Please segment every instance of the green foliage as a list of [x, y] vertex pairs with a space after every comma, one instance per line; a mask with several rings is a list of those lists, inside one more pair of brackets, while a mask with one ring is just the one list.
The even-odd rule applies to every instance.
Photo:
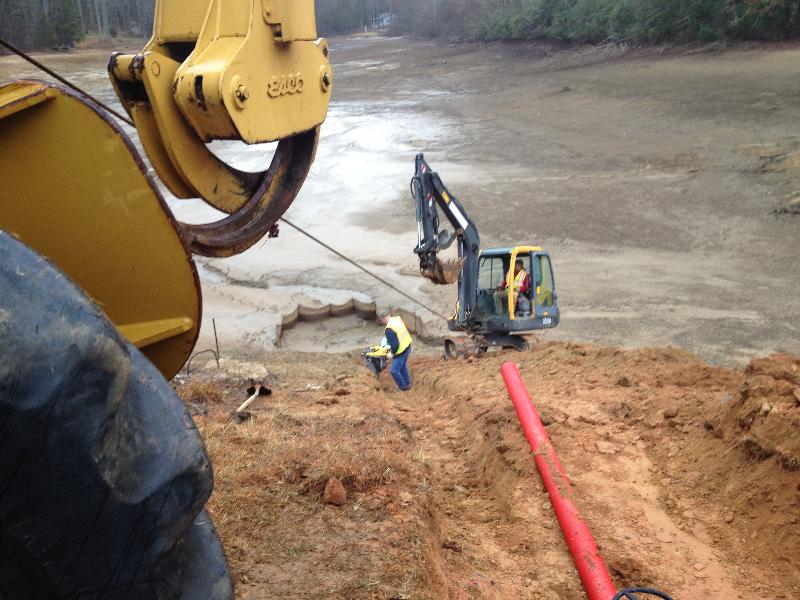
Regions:
[[779, 2], [763, 0], [754, 0], [746, 6], [738, 6], [734, 18], [730, 24], [729, 29], [731, 36], [743, 39], [753, 39], [776, 40], [800, 35], [800, 1], [791, 1]]
[[58, 47], [70, 47], [85, 38], [86, 33], [108, 34], [115, 33], [144, 37], [152, 30], [154, 7], [153, 0], [0, 0], [0, 35], [23, 49]]
[[65, 47], [71, 46], [83, 39], [84, 33], [77, 5], [75, 0], [51, 0], [51, 12], [53, 16], [55, 41], [58, 46]]
[[43, 14], [40, 19], [38, 29], [36, 33], [36, 38], [37, 45], [49, 47], [55, 46], [57, 43], [57, 35], [55, 25], [48, 15]]
[[[327, 35], [350, 33], [357, 31], [363, 31], [365, 27], [370, 30], [373, 25], [373, 20], [383, 13], [389, 12], [391, 4], [390, 0], [315, 0], [315, 5], [317, 24], [320, 35]], [[399, 4], [404, 0], [394, 0]]]
[[583, 43], [596, 43], [608, 40], [626, 41], [636, 43], [713, 41], [725, 38], [742, 39], [781, 39], [798, 36], [800, 32], [800, 0], [516, 0], [488, 14], [480, 36], [489, 39], [527, 39], [538, 38]]
[[[392, 12], [392, 33], [467, 39], [514, 40], [538, 39], [577, 43], [627, 42], [636, 44], [706, 42], [723, 39], [740, 40], [775, 40], [800, 37], [800, 0], [315, 0], [319, 35], [344, 34], [371, 28], [379, 15]], [[0, 0], [0, 35], [23, 48], [69, 46], [81, 40], [86, 34], [146, 36], [152, 28], [154, 0]]]
[[[800, 0], [393, 0], [394, 31], [419, 35], [439, 35], [479, 39], [542, 39], [575, 43], [598, 43], [611, 40], [647, 44], [669, 42], [680, 43], [696, 41], [707, 42], [723, 39], [784, 39], [800, 36]], [[388, 0], [316, 0], [319, 27], [322, 34], [349, 31], [369, 24], [370, 20], [363, 17], [364, 13], [388, 10]]]

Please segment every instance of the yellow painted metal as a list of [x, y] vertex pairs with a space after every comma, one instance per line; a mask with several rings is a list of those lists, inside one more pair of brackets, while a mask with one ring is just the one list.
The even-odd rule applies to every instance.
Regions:
[[[188, 250], [218, 257], [243, 251], [267, 233], [292, 202], [311, 165], [333, 86], [326, 39], [317, 39], [313, 0], [157, 0], [153, 37], [140, 54], [113, 56], [108, 66], [113, 86], [135, 125], [151, 163], [171, 192], [179, 198], [200, 197], [230, 215], [214, 224], [177, 224], [127, 137], [104, 114], [71, 90], [40, 82], [24, 81], [0, 87], [0, 227], [10, 232], [56, 264], [103, 308], [124, 336], [141, 349], [166, 377], [172, 377], [189, 357], [197, 337], [201, 307], [197, 275]], [[280, 141], [268, 169], [257, 173], [244, 173], [217, 159], [204, 144], [213, 139], [238, 139], [250, 143]]]
[[167, 151], [166, 145], [161, 136], [152, 107], [149, 103], [138, 102], [133, 105], [130, 113], [141, 142], [150, 161], [159, 177], [170, 192], [178, 198], [184, 199], [198, 197], [197, 192], [187, 184], [184, 178], [177, 170]]
[[54, 96], [55, 92], [44, 85], [32, 86], [19, 82], [15, 82], [4, 86], [0, 104], [0, 118], [8, 117], [16, 113], [46, 101]]
[[223, 212], [232, 213], [242, 208], [253, 194], [270, 186], [261, 185], [268, 172], [244, 173], [222, 163], [203, 144], [214, 139], [236, 139], [251, 143], [284, 140], [316, 128], [324, 121], [333, 84], [326, 39], [316, 39], [314, 0], [158, 0], [152, 38], [139, 55], [114, 55], [109, 66], [110, 77], [124, 106], [134, 118], [153, 167], [177, 197], [199, 196]]
[[165, 319], [138, 323], [124, 324], [118, 326], [119, 331], [132, 343], [139, 348], [144, 348], [165, 340], [187, 332], [191, 330], [193, 326], [191, 319], [184, 317]]
[[209, 0], [157, 0], [155, 10], [153, 42], [160, 45], [183, 42], [194, 42], [199, 35], [208, 10]]
[[47, 83], [26, 81], [0, 86], [0, 212], [0, 227], [51, 260], [97, 302], [120, 331], [139, 347], [165, 376], [171, 378], [187, 360], [197, 337], [201, 311], [199, 286], [193, 262], [177, 230], [176, 222], [125, 134], [92, 104], [66, 89]]
[[506, 275], [506, 286], [509, 310], [509, 316], [510, 320], [515, 320], [515, 314], [514, 287], [513, 283], [514, 277], [514, 266], [518, 255], [534, 252], [541, 252], [542, 248], [538, 246], [517, 246], [512, 248], [508, 272]]
[[542, 247], [538, 246], [522, 245], [524, 246], [517, 246], [512, 248], [512, 260], [516, 260], [516, 256], [519, 254], [523, 254], [533, 252], [543, 252]]
[[263, 19], [272, 27], [275, 36], [282, 42], [290, 42], [304, 40], [315, 40], [317, 35], [314, 11], [314, 0], [262, 0]]
[[[183, 113], [202, 139], [241, 139], [249, 143], [267, 142], [285, 138], [316, 127], [324, 121], [332, 88], [332, 74], [328, 57], [328, 45], [326, 40], [316, 38], [313, 0], [264, 0], [265, 17], [275, 22], [266, 23], [261, 17], [261, 0], [212, 0], [208, 16], [195, 49], [177, 72], [175, 98]], [[240, 18], [249, 14], [249, 19]]]
[[135, 97], [127, 105], [142, 139], [145, 150], [159, 176], [176, 196], [182, 198], [201, 197], [214, 207], [228, 213], [236, 211], [249, 199], [254, 178], [230, 168], [213, 154], [209, 150], [184, 119], [173, 98], [172, 88], [174, 77], [180, 63], [156, 52], [148, 52], [138, 56], [135, 68], [130, 57], [118, 57], [113, 61], [112, 80], [117, 86], [126, 81], [121, 75], [142, 84], [147, 96], [147, 101]]

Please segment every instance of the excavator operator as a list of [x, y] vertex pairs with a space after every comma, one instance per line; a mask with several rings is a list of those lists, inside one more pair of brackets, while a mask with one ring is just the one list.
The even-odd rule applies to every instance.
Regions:
[[393, 355], [390, 371], [392, 377], [400, 390], [407, 391], [411, 389], [412, 384], [407, 364], [407, 359], [411, 352], [411, 346], [412, 338], [404, 322], [400, 316], [393, 316], [389, 313], [383, 313], [379, 319], [385, 326], [384, 332], [386, 343]]
[[[526, 295], [530, 290], [530, 277], [524, 269], [522, 259], [517, 259], [514, 266], [513, 287], [513, 292], [515, 311], [516, 313], [530, 313], [530, 301]], [[500, 296], [504, 313], [507, 309], [507, 296], [505, 292], [507, 288], [507, 283], [508, 277], [505, 277], [501, 285], [497, 290]]]

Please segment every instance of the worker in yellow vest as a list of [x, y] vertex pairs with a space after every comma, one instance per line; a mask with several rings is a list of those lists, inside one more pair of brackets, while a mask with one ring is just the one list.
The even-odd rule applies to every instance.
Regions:
[[512, 281], [513, 299], [516, 313], [531, 313], [530, 300], [526, 297], [530, 289], [530, 277], [524, 269], [524, 263], [520, 258], [515, 261], [513, 276], [510, 272], [507, 277], [496, 290], [502, 302], [502, 311], [508, 310], [507, 293], [507, 279], [511, 277]]
[[404, 322], [400, 316], [394, 316], [389, 313], [383, 313], [379, 319], [385, 326], [385, 344], [390, 350], [393, 356], [390, 372], [397, 386], [403, 391], [407, 391], [411, 389], [412, 384], [407, 364], [407, 359], [411, 352], [412, 338]]

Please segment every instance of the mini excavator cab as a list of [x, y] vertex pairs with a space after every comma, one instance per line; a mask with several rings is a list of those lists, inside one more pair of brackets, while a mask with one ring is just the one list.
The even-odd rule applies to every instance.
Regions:
[[[506, 318], [510, 321], [536, 320], [530, 328], [540, 328], [535, 325], [550, 326], [558, 314], [557, 297], [549, 254], [537, 246], [519, 246], [512, 248], [499, 248], [482, 251], [479, 258], [476, 311], [476, 318]], [[512, 284], [514, 279], [513, 268], [517, 261], [521, 261], [523, 270], [528, 274], [530, 285], [515, 298], [512, 285], [508, 284], [509, 273]]]

